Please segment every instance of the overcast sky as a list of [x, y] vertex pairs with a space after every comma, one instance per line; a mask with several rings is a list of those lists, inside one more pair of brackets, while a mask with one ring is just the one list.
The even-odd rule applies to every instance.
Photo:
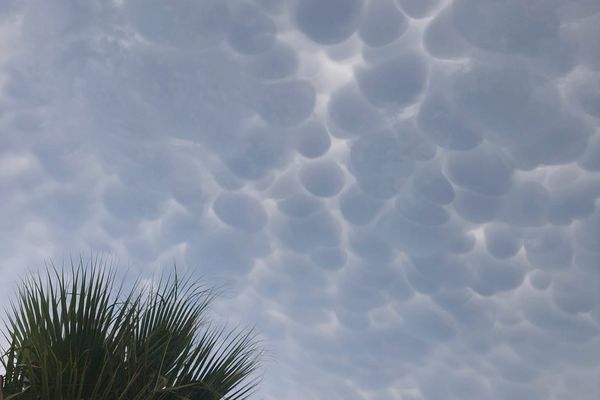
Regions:
[[51, 257], [57, 263], [78, 252], [111, 254], [122, 268], [149, 276], [176, 264], [228, 289], [215, 310], [232, 323], [257, 326], [269, 351], [259, 400], [529, 400], [598, 399], [600, 387], [600, 0], [1, 0], [0, 7], [0, 298], [6, 301], [19, 274], [36, 269]]

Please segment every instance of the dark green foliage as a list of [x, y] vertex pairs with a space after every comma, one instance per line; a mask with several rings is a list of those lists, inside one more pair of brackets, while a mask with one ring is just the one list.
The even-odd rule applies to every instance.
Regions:
[[53, 267], [47, 269], [45, 275], [29, 278], [23, 281], [5, 324], [5, 339], [10, 345], [3, 353], [2, 362], [6, 371], [3, 390], [5, 399], [42, 400], [216, 400], [220, 399], [245, 400], [251, 395], [257, 383], [256, 371], [261, 353], [251, 332], [230, 331], [212, 326], [204, 320], [205, 313], [214, 296], [214, 291], [188, 279], [182, 280], [175, 273], [161, 280], [154, 289], [135, 284], [132, 289], [115, 288], [115, 272], [101, 261], [86, 265], [81, 261], [67, 275]]

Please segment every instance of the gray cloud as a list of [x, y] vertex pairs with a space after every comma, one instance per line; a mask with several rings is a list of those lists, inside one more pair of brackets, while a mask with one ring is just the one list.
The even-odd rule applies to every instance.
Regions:
[[112, 253], [128, 268], [148, 276], [176, 261], [179, 267], [227, 288], [224, 300], [215, 305], [215, 316], [258, 327], [275, 361], [268, 361], [260, 398], [313, 399], [592, 399], [600, 390], [596, 377], [600, 371], [600, 123], [600, 51], [597, 45], [600, 5], [596, 0], [519, 1], [431, 0], [173, 0], [66, 1], [16, 0], [0, 4], [0, 248], [2, 299], [7, 299], [18, 275], [33, 269], [50, 256], [57, 261], [90, 249]]

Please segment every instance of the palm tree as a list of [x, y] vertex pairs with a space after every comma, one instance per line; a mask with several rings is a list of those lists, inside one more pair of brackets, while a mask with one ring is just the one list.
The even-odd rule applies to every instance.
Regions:
[[41, 275], [28, 277], [22, 282], [5, 322], [4, 338], [8, 345], [1, 355], [5, 373], [2, 390], [6, 400], [147, 400], [244, 400], [251, 396], [258, 382], [256, 374], [261, 352], [252, 331], [225, 330], [206, 321], [207, 308], [216, 295], [214, 290], [188, 278], [183, 280], [175, 273], [165, 276], [153, 287], [136, 284], [129, 288], [115, 286], [115, 271], [104, 262], [92, 261], [87, 266], [81, 259], [75, 266], [72, 262], [69, 274], [52, 266]]

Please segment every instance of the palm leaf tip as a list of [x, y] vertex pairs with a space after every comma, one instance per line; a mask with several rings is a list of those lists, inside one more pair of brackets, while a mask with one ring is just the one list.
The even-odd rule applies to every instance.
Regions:
[[251, 396], [257, 385], [262, 350], [253, 332], [215, 327], [206, 321], [206, 312], [215, 295], [214, 291], [187, 276], [182, 278], [176, 273], [164, 275], [153, 289], [136, 284], [125, 290], [123, 283], [115, 290], [116, 276], [115, 269], [95, 260], [86, 263], [81, 259], [68, 270], [47, 266], [44, 274], [26, 277], [18, 288], [16, 299], [7, 311], [3, 334], [8, 344], [1, 357], [5, 372], [3, 388], [5, 399], [88, 399], [92, 400], [135, 399], [245, 400]]

